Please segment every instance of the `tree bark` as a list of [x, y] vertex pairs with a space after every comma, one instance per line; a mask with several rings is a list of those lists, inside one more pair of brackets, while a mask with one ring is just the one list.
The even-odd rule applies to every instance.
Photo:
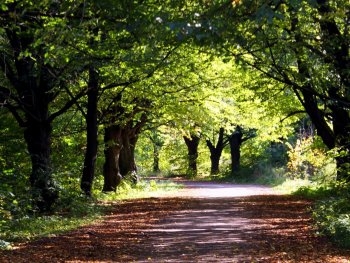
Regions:
[[221, 128], [220, 127], [218, 140], [216, 146], [208, 139], [207, 138], [206, 143], [210, 151], [211, 169], [211, 170], [210, 174], [213, 175], [217, 174], [220, 172], [219, 165], [222, 152], [225, 146], [224, 137], [224, 128]]
[[104, 168], [103, 169], [104, 183], [102, 191], [106, 192], [115, 191], [117, 187], [120, 183], [122, 179], [120, 172], [119, 165], [119, 158], [122, 145], [121, 132], [121, 128], [117, 125], [112, 125], [105, 128], [105, 132], [104, 137], [105, 148], [104, 152], [105, 158]]
[[[338, 105], [331, 105], [330, 107], [332, 111], [332, 118], [333, 128], [335, 139], [335, 146], [340, 149], [338, 151], [338, 156], [335, 157], [337, 166], [337, 180], [344, 180], [350, 183], [350, 173], [349, 175], [350, 167], [350, 119], [349, 114], [347, 110]], [[332, 89], [330, 93], [334, 99], [338, 99], [338, 97]]]
[[152, 143], [153, 149], [153, 172], [157, 174], [161, 172], [159, 163], [160, 159], [160, 151], [164, 143], [164, 142], [159, 135], [156, 129], [153, 129], [149, 137]]
[[153, 144], [153, 164], [152, 166], [153, 170], [152, 168], [153, 173], [156, 173], [157, 174], [161, 172], [159, 163], [160, 161], [160, 147], [154, 143]]
[[[53, 79], [46, 67], [36, 68], [34, 61], [29, 58], [21, 58], [15, 62], [18, 78], [13, 75], [14, 82], [14, 86], [21, 101], [21, 106], [24, 112], [25, 120], [23, 123], [25, 128], [24, 135], [31, 161], [32, 170], [29, 178], [33, 197], [34, 205], [41, 212], [45, 212], [51, 210], [52, 206], [58, 198], [58, 187], [53, 180], [51, 158], [51, 144], [52, 120], [49, 115], [49, 105], [53, 98], [51, 92]], [[13, 45], [22, 43], [20, 39], [16, 39], [17, 35], [13, 35]]]
[[30, 182], [35, 206], [42, 212], [49, 211], [58, 197], [58, 189], [52, 177], [51, 154], [51, 123], [44, 121], [39, 121], [31, 119], [28, 123], [28, 125], [24, 132], [24, 136], [30, 156], [32, 165], [32, 170], [30, 176]]
[[135, 150], [138, 139], [139, 134], [147, 121], [147, 117], [146, 113], [143, 113], [140, 119], [135, 123], [131, 120], [123, 127], [122, 132], [122, 146], [120, 158], [119, 163], [121, 171], [122, 176], [131, 175], [132, 182], [136, 184], [139, 180], [139, 177], [137, 173], [137, 167], [135, 159]]
[[184, 138], [188, 151], [188, 164], [187, 175], [190, 177], [195, 177], [197, 174], [197, 165], [198, 151], [198, 147], [200, 139], [200, 137], [192, 133], [190, 138], [184, 136], [183, 138]]
[[119, 159], [120, 172], [123, 177], [130, 175], [134, 183], [138, 183], [137, 168], [135, 160], [135, 145], [137, 141], [137, 135], [133, 134], [133, 131], [128, 129], [129, 128], [124, 128], [123, 127], [121, 136], [122, 142], [122, 146]]
[[87, 196], [91, 196], [91, 192], [95, 173], [95, 165], [97, 156], [98, 142], [98, 129], [97, 112], [98, 90], [98, 74], [94, 68], [90, 67], [89, 71], [88, 92], [87, 112], [86, 119], [87, 128], [86, 133], [87, 139], [86, 143], [87, 143], [85, 155], [84, 164], [80, 186], [82, 190]]
[[[298, 93], [295, 87], [295, 92], [306, 110], [317, 130], [317, 134], [321, 137], [326, 146], [330, 149], [337, 148], [337, 156], [335, 157], [337, 168], [337, 180], [343, 180], [350, 181], [350, 177], [349, 173], [350, 167], [350, 146], [349, 142], [350, 132], [350, 119], [348, 111], [348, 105], [349, 101], [342, 91], [348, 89], [350, 84], [350, 78], [347, 70], [350, 63], [350, 59], [348, 46], [346, 38], [344, 38], [335, 21], [329, 18], [332, 11], [329, 5], [329, 1], [323, 0], [317, 0], [318, 6], [318, 10], [321, 19], [319, 20], [322, 39], [322, 47], [326, 52], [327, 56], [322, 57], [325, 64], [333, 65], [334, 75], [340, 76], [340, 81], [337, 86], [330, 85], [326, 87], [325, 93], [328, 101], [327, 105], [330, 110], [330, 114], [332, 122], [333, 129], [329, 126], [325, 110], [321, 111], [318, 104], [319, 96], [312, 93], [315, 89], [311, 83], [307, 83], [300, 92], [304, 96], [301, 98]], [[301, 75], [307, 78], [311, 79], [308, 67], [303, 61], [299, 55], [298, 49], [296, 49], [298, 68]], [[298, 32], [297, 28], [299, 22], [297, 18], [293, 18], [292, 31]], [[303, 43], [302, 36], [298, 33], [295, 36], [297, 43]]]
[[241, 128], [238, 126], [237, 126], [234, 132], [229, 136], [228, 137], [230, 147], [231, 155], [231, 172], [233, 173], [239, 171], [240, 167], [240, 148], [243, 141], [242, 136], [243, 138], [243, 134]]
[[329, 1], [325, 0], [317, 0], [319, 13], [321, 18], [319, 22], [322, 34], [322, 46], [327, 55], [325, 62], [334, 65], [334, 75], [338, 75], [340, 82], [337, 86], [330, 85], [328, 88], [328, 92], [330, 99], [329, 107], [331, 112], [334, 136], [334, 142], [335, 146], [338, 150], [338, 156], [335, 157], [337, 166], [337, 180], [344, 180], [350, 183], [350, 132], [349, 101], [348, 94], [343, 92], [350, 89], [350, 76], [349, 71], [350, 61], [349, 42], [346, 33], [342, 33], [340, 28], [332, 17], [334, 12]]

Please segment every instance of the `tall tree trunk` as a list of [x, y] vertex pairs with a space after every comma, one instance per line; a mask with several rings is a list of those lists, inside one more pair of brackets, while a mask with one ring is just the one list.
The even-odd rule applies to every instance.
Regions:
[[[337, 180], [344, 180], [350, 183], [350, 119], [348, 111], [339, 105], [331, 105], [330, 107], [332, 111], [333, 128], [335, 139], [335, 144], [338, 149], [339, 147], [338, 156], [334, 159], [336, 159], [337, 169]], [[330, 93], [334, 99], [339, 99], [335, 93], [336, 92], [332, 93], [332, 89]]]
[[135, 150], [138, 139], [139, 134], [147, 121], [147, 117], [146, 113], [143, 113], [140, 119], [134, 124], [134, 121], [130, 121], [123, 127], [122, 136], [122, 144], [123, 146], [121, 150], [120, 160], [119, 162], [121, 170], [121, 174], [124, 176], [130, 174], [131, 178], [135, 184], [139, 181], [139, 177], [137, 173], [137, 167], [135, 159]]
[[198, 151], [198, 147], [200, 139], [200, 137], [194, 134], [191, 134], [191, 138], [185, 137], [184, 135], [184, 140], [186, 144], [188, 151], [188, 164], [187, 175], [191, 177], [195, 177], [197, 174], [197, 165]]
[[122, 179], [120, 172], [119, 165], [119, 158], [121, 150], [122, 145], [121, 132], [121, 128], [117, 125], [112, 125], [105, 128], [104, 140], [105, 146], [104, 154], [105, 156], [105, 160], [103, 172], [104, 180], [103, 191], [106, 192], [111, 191], [115, 191], [117, 187], [120, 183]]
[[160, 159], [160, 151], [164, 143], [164, 142], [156, 129], [152, 129], [149, 137], [152, 143], [153, 149], [153, 172], [157, 174], [161, 172], [159, 163]]
[[[52, 78], [50, 74], [46, 68], [35, 69], [35, 62], [27, 57], [16, 62], [16, 69], [19, 76], [19, 80], [16, 87], [19, 97], [21, 98], [25, 114], [25, 124], [24, 137], [26, 142], [32, 165], [32, 170], [29, 177], [33, 196], [34, 205], [42, 212], [51, 210], [52, 206], [58, 198], [58, 187], [55, 183], [52, 175], [51, 152], [51, 146], [52, 120], [49, 115], [49, 104], [52, 100], [50, 91]], [[36, 77], [37, 74], [41, 76]]]
[[241, 128], [238, 126], [237, 126], [234, 132], [229, 136], [228, 137], [230, 147], [231, 155], [231, 172], [233, 173], [239, 171], [240, 165], [240, 151], [241, 145], [243, 141], [242, 139], [243, 135]]
[[51, 154], [51, 123], [44, 121], [39, 121], [32, 119], [28, 115], [28, 125], [24, 132], [24, 137], [27, 144], [29, 154], [30, 154], [32, 166], [32, 170], [30, 176], [30, 182], [34, 200], [34, 203], [41, 212], [49, 211], [58, 197], [58, 189], [52, 177]]
[[224, 137], [224, 128], [221, 128], [220, 127], [218, 140], [216, 146], [208, 139], [207, 138], [206, 143], [210, 151], [211, 169], [211, 170], [210, 174], [213, 175], [217, 174], [220, 172], [219, 168], [220, 158], [223, 150], [225, 146]]
[[87, 97], [88, 95], [87, 113], [86, 117], [87, 129], [87, 145], [85, 155], [84, 164], [80, 187], [84, 193], [90, 197], [95, 173], [95, 165], [97, 156], [98, 142], [98, 133], [97, 112], [98, 90], [98, 74], [94, 68], [90, 66], [89, 73], [88, 92]]
[[122, 141], [122, 147], [119, 160], [120, 172], [122, 176], [126, 176], [127, 175], [135, 172], [136, 174], [136, 165], [134, 155], [134, 148], [135, 150], [131, 136], [131, 131], [127, 129], [122, 129], [122, 133], [121, 137]]
[[122, 147], [119, 160], [120, 172], [123, 177], [130, 175], [134, 183], [138, 183], [137, 169], [135, 159], [135, 145], [137, 141], [137, 136], [133, 134], [133, 131], [126, 128], [125, 127], [122, 131], [122, 136], [121, 134], [122, 142]]
[[157, 174], [160, 173], [161, 169], [160, 171], [160, 164], [159, 166], [160, 158], [160, 147], [154, 143], [153, 144], [153, 166], [152, 164], [153, 168], [152, 171]]
[[[327, 92], [330, 99], [328, 106], [331, 111], [330, 115], [332, 116], [333, 129], [329, 126], [327, 118], [324, 111], [321, 111], [318, 104], [319, 98], [317, 92], [311, 93], [316, 90], [311, 83], [307, 83], [299, 92], [297, 86], [293, 89], [306, 110], [317, 130], [317, 134], [321, 137], [326, 146], [330, 149], [338, 148], [338, 156], [335, 157], [337, 168], [337, 180], [343, 180], [350, 181], [350, 177], [349, 173], [350, 167], [350, 147], [349, 143], [350, 129], [350, 119], [348, 111], [348, 106], [347, 99], [344, 95], [341, 87], [332, 87], [331, 85], [327, 87]], [[329, 1], [321, 0], [317, 0], [318, 4], [318, 11], [320, 15], [320, 26], [322, 33], [323, 50], [327, 51], [328, 56], [325, 56], [325, 63], [332, 63], [335, 71], [334, 75], [340, 76], [341, 84], [344, 89], [348, 88], [350, 83], [349, 73], [345, 70], [350, 63], [349, 51], [346, 38], [343, 38], [334, 20], [328, 18], [332, 11], [329, 5]], [[304, 61], [302, 55], [297, 58], [299, 73], [306, 78], [312, 79], [310, 77], [308, 65]], [[299, 32], [298, 27], [299, 22], [296, 15], [292, 20], [292, 32]], [[300, 33], [296, 33], [295, 37], [296, 43], [304, 43]], [[334, 45], [334, 39], [337, 40], [338, 45]], [[296, 54], [303, 53], [296, 49]], [[297, 14], [297, 9], [293, 12]], [[329, 58], [335, 58], [330, 61]]]

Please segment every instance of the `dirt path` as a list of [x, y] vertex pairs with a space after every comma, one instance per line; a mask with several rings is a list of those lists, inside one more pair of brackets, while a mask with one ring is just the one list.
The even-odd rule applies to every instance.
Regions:
[[149, 199], [125, 201], [114, 206], [113, 210], [100, 222], [57, 237], [46, 238], [20, 245], [14, 251], [0, 252], [0, 262], [142, 262], [279, 262], [350, 262], [350, 252], [336, 249], [327, 240], [315, 236], [311, 226], [311, 221], [308, 208], [311, 204], [307, 201], [292, 197], [277, 195], [268, 188], [250, 185], [241, 186], [226, 184], [202, 183], [186, 183], [187, 188], [170, 197], [155, 196]]

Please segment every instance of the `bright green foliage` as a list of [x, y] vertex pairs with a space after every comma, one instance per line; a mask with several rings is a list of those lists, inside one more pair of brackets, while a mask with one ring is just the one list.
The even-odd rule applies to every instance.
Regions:
[[14, 119], [8, 114], [0, 111], [0, 127], [3, 127], [0, 131], [0, 226], [7, 221], [17, 216], [22, 216], [26, 214], [31, 205], [31, 201], [29, 190], [29, 185], [26, 176], [30, 169], [29, 165], [30, 161], [28, 157], [23, 150], [25, 146], [20, 134], [20, 130], [14, 123]]
[[309, 179], [314, 180], [316, 179], [329, 181], [334, 180], [335, 170], [335, 164], [333, 158], [326, 152], [324, 148], [317, 147], [317, 140], [321, 140], [319, 138], [309, 137], [297, 139], [294, 146], [287, 142], [289, 148], [288, 155], [288, 161], [287, 165], [288, 169], [288, 176], [294, 178]]
[[[170, 173], [183, 174], [186, 161], [186, 154], [181, 137], [186, 136], [191, 132], [195, 132], [203, 138], [215, 138], [220, 127], [224, 127], [228, 135], [238, 124], [247, 130], [256, 130], [257, 137], [247, 144], [243, 153], [253, 164], [257, 157], [262, 155], [269, 142], [278, 141], [290, 135], [293, 131], [292, 124], [298, 120], [298, 116], [285, 117], [291, 112], [299, 109], [300, 105], [292, 94], [287, 94], [277, 82], [270, 81], [256, 72], [237, 66], [231, 61], [223, 62], [221, 58], [204, 53], [187, 45], [181, 45], [168, 59], [167, 66], [154, 75], [157, 87], [151, 90], [157, 92], [152, 99], [155, 111], [151, 110], [155, 117], [154, 124], [161, 126], [160, 130], [165, 138], [165, 143], [161, 153], [162, 168]], [[204, 169], [200, 172], [205, 174], [209, 169], [209, 155], [205, 145], [200, 146], [199, 165]], [[274, 89], [275, 93], [273, 97], [266, 96], [267, 89]], [[139, 159], [143, 160], [145, 155], [139, 155]], [[224, 155], [223, 164], [228, 165]], [[140, 162], [141, 169], [147, 166]]]
[[[259, 71], [269, 78], [281, 83], [286, 93], [294, 94], [310, 117], [324, 143], [330, 149], [336, 148], [346, 154], [337, 158], [338, 178], [347, 178], [348, 174], [349, 151], [347, 142], [350, 117], [348, 109], [349, 99], [348, 92], [350, 84], [349, 79], [349, 42], [348, 17], [345, 10], [349, 10], [349, 2], [345, 0], [341, 1], [330, 1], [291, 1], [287, 2], [273, 1], [267, 3], [263, 1], [243, 1], [224, 10], [217, 11], [212, 19], [212, 23], [216, 25], [216, 34], [220, 36], [220, 43], [227, 52], [246, 65]], [[272, 95], [274, 90], [270, 88], [266, 90], [266, 95]]]
[[[46, 68], [53, 83], [51, 89], [44, 94], [53, 97], [49, 102], [48, 120], [52, 125], [52, 169], [55, 183], [60, 186], [61, 196], [54, 207], [59, 211], [82, 216], [95, 210], [95, 206], [80, 197], [79, 183], [86, 143], [85, 120], [86, 115], [88, 68], [93, 66], [98, 74], [98, 90], [99, 144], [94, 194], [101, 197], [103, 154], [103, 129], [109, 125], [137, 124], [146, 116], [137, 145], [136, 156], [140, 174], [148, 174], [152, 169], [153, 151], [149, 133], [157, 130], [158, 138], [160, 170], [166, 174], [185, 174], [187, 162], [183, 137], [195, 132], [202, 137], [199, 147], [198, 169], [201, 176], [209, 173], [209, 153], [204, 142], [206, 138], [214, 139], [222, 126], [228, 134], [238, 125], [247, 131], [254, 131], [256, 136], [242, 145], [242, 176], [261, 180], [263, 172], [284, 179], [286, 151], [282, 143], [294, 133], [295, 123], [305, 115], [305, 109], [311, 97], [325, 124], [317, 127], [318, 132], [325, 132], [331, 142], [325, 141], [325, 135], [320, 135], [329, 148], [346, 146], [347, 133], [342, 133], [342, 126], [330, 126], [338, 118], [337, 110], [348, 112], [349, 95], [348, 88], [348, 66], [337, 65], [337, 47], [348, 42], [348, 0], [328, 1], [331, 12], [321, 14], [316, 1], [233, 1], [124, 1], [110, 0], [78, 1], [17, 1], [5, 0], [0, 6], [0, 21], [4, 26], [0, 31], [0, 47], [4, 59], [13, 54], [9, 47], [5, 29], [27, 28], [33, 40], [17, 57], [34, 64], [33, 69]], [[28, 177], [30, 164], [20, 130], [4, 108], [12, 103], [8, 110], [21, 109], [21, 97], [17, 97], [6, 75], [2, 73], [0, 80], [0, 226], [6, 226], [5, 235], [24, 224], [24, 236], [31, 237], [36, 225], [52, 220], [51, 229], [63, 218], [59, 215], [49, 218], [37, 218], [37, 223], [32, 224], [32, 218], [19, 220], [30, 208], [32, 201], [28, 196]], [[330, 158], [316, 138], [302, 138], [296, 143], [290, 143], [288, 168], [290, 177], [311, 177], [315, 179], [328, 177]], [[342, 236], [347, 226], [348, 213], [340, 208], [348, 209], [343, 199], [321, 207], [327, 213], [319, 215], [322, 220], [328, 222], [323, 228], [335, 222], [327, 232]], [[138, 190], [153, 191], [159, 188], [155, 182], [137, 185], [135, 189], [125, 180], [114, 194], [104, 198], [120, 198], [128, 193], [135, 195]], [[18, 13], [6, 14], [14, 2], [25, 12], [41, 13], [36, 23], [24, 19], [22, 24], [10, 23], [7, 18], [24, 18]], [[323, 28], [328, 22], [335, 23], [342, 38], [327, 36]], [[224, 173], [229, 164], [229, 151], [225, 148], [221, 161]], [[0, 65], [4, 73], [9, 67], [2, 61]], [[24, 109], [17, 117], [22, 117], [27, 113]], [[343, 156], [347, 156], [347, 149], [342, 148]], [[32, 74], [38, 77], [40, 72], [33, 70]], [[341, 129], [336, 137], [333, 132]], [[332, 220], [340, 213], [339, 220]], [[12, 226], [9, 219], [16, 219]]]

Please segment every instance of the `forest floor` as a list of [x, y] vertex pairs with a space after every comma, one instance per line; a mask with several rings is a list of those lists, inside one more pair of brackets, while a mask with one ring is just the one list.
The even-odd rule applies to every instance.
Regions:
[[142, 262], [286, 262], [350, 262], [350, 251], [336, 248], [325, 238], [317, 236], [313, 227], [309, 209], [313, 203], [297, 197], [280, 195], [265, 187], [253, 185], [240, 185], [193, 182], [185, 182], [186, 187], [174, 194], [114, 203], [108, 213], [98, 222], [67, 233], [19, 244], [11, 251], [0, 251], [0, 262], [18, 263], [23, 262]]

